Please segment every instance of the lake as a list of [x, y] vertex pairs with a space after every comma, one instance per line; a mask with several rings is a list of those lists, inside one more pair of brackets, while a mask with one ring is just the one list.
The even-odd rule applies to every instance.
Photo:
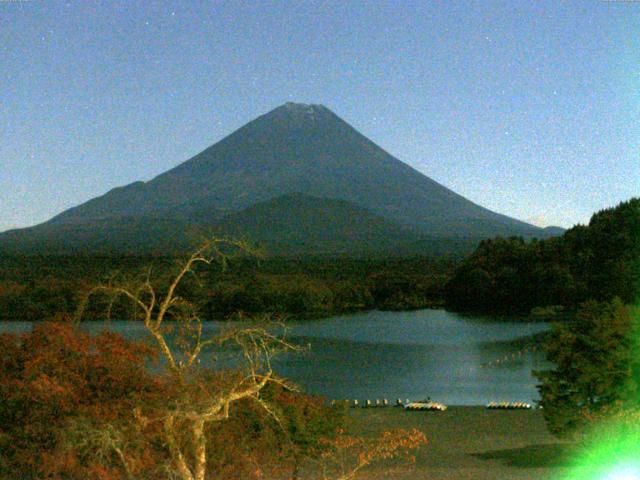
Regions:
[[[548, 330], [550, 324], [464, 316], [443, 310], [420, 310], [408, 312], [384, 312], [376, 311], [317, 320], [289, 322], [290, 330], [289, 337], [293, 342], [311, 346], [308, 352], [278, 358], [274, 364], [279, 374], [292, 380], [309, 393], [325, 395], [330, 399], [388, 399], [394, 403], [396, 398], [417, 400], [428, 397], [448, 405], [476, 405], [496, 401], [515, 401], [534, 402], [538, 397], [531, 371], [551, 367], [541, 352], [524, 351], [509, 341]], [[142, 323], [127, 321], [110, 321], [107, 327], [130, 338], [139, 338], [145, 334]], [[31, 328], [30, 322], [0, 322], [0, 331], [24, 331]], [[82, 328], [95, 332], [105, 328], [105, 322], [86, 322]], [[204, 329], [211, 331], [221, 328], [220, 322], [207, 322]]]

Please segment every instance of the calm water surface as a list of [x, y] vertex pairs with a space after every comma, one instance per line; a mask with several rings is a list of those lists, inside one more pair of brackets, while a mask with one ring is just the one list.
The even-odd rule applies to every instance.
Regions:
[[[311, 347], [306, 353], [281, 357], [274, 364], [280, 374], [298, 383], [305, 391], [337, 399], [422, 399], [428, 396], [449, 405], [469, 405], [484, 404], [490, 401], [535, 401], [538, 397], [531, 370], [550, 368], [542, 353], [523, 351], [508, 342], [549, 329], [548, 323], [528, 323], [464, 316], [441, 310], [422, 310], [409, 312], [373, 312], [302, 322], [290, 322], [290, 340]], [[95, 333], [107, 327], [130, 338], [142, 338], [145, 334], [142, 323], [128, 321], [86, 322], [82, 327]], [[32, 328], [29, 322], [0, 323], [0, 331], [24, 331]], [[215, 331], [222, 326], [218, 321], [205, 324], [206, 330]]]

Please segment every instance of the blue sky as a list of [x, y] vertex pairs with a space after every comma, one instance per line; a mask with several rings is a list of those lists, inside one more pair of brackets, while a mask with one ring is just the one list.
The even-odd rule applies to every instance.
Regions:
[[640, 2], [618, 1], [311, 2], [93, 1], [66, 2], [33, 0], [0, 2], [0, 230], [42, 222], [57, 213], [121, 185], [148, 179], [186, 160], [255, 117], [287, 101], [324, 104], [386, 150], [423, 173], [472, 200], [495, 211], [544, 225], [585, 223], [592, 212], [640, 194]]

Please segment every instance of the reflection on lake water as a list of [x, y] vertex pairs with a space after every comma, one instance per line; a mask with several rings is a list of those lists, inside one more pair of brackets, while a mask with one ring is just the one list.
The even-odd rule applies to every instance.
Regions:
[[[370, 312], [319, 320], [290, 322], [290, 339], [295, 343], [311, 346], [307, 353], [282, 356], [273, 363], [279, 374], [296, 382], [307, 392], [338, 399], [420, 399], [428, 397], [450, 405], [468, 405], [485, 404], [491, 401], [533, 401], [538, 398], [532, 370], [550, 368], [541, 352], [523, 351], [508, 341], [532, 335], [548, 329], [548, 323], [529, 323], [464, 316], [442, 310], [423, 310], [408, 312]], [[127, 321], [110, 321], [107, 326], [131, 339], [146, 335], [142, 323]], [[0, 331], [25, 331], [32, 325], [27, 322], [0, 323]], [[105, 328], [106, 322], [88, 322], [82, 325], [87, 330], [97, 332]], [[204, 325], [206, 330], [215, 331], [221, 327], [221, 322], [210, 322]]]

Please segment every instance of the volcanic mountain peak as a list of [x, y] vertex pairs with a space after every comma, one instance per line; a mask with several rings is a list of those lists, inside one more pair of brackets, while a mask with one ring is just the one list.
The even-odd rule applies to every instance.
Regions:
[[[400, 226], [432, 237], [477, 239], [501, 235], [518, 235], [543, 238], [549, 235], [542, 229], [488, 210], [462, 197], [392, 156], [324, 106], [315, 104], [287, 103], [255, 119], [187, 161], [145, 183], [139, 182], [115, 189], [102, 196], [62, 213], [47, 223], [52, 226], [93, 224], [97, 221], [117, 223], [124, 219], [136, 219], [136, 225], [145, 226], [150, 218], [196, 224], [203, 218], [214, 219], [246, 209], [256, 204], [297, 192], [320, 198], [344, 201]], [[37, 226], [23, 235], [37, 235], [41, 231]]]

